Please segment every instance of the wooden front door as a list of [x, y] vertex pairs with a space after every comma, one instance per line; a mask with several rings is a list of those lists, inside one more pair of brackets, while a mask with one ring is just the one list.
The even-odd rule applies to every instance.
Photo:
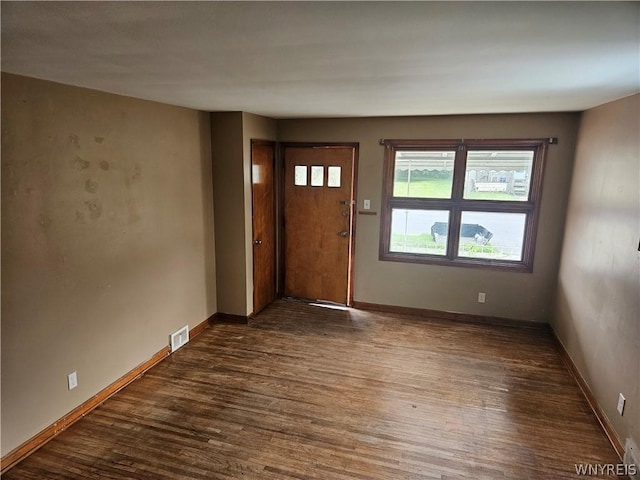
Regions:
[[254, 303], [253, 312], [258, 313], [275, 299], [276, 293], [276, 269], [275, 212], [275, 181], [274, 177], [275, 143], [271, 142], [252, 140], [251, 146], [252, 178], [252, 214], [253, 236], [253, 299]]
[[354, 178], [356, 155], [355, 146], [289, 146], [284, 146], [284, 294], [288, 296], [346, 304], [350, 303], [350, 288], [354, 202]]

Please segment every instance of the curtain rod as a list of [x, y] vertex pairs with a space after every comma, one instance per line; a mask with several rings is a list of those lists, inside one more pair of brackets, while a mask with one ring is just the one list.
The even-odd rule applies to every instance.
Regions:
[[[558, 144], [558, 137], [548, 137], [540, 139], [502, 139], [463, 139], [465, 138], [457, 139], [437, 139], [433, 140], [429, 139], [431, 141], [456, 142], [463, 145], [465, 141], [478, 142], [490, 142], [494, 140], [507, 141], [511, 140], [516, 141], [526, 140], [530, 141], [535, 140], [539, 140], [551, 145]], [[385, 146], [390, 142], [402, 142], [409, 143], [414, 141], [419, 142], [426, 139], [417, 140], [413, 139], [413, 140], [386, 139], [382, 138], [378, 140], [380, 145]]]

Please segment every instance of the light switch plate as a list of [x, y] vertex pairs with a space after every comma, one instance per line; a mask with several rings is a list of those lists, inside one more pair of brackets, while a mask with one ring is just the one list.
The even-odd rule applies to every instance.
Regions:
[[621, 392], [619, 395], [617, 406], [617, 410], [620, 415], [623, 415], [626, 400], [622, 393]]
[[77, 372], [75, 371], [69, 374], [68, 375], [68, 389], [71, 390], [77, 387], [78, 383], [77, 378]]

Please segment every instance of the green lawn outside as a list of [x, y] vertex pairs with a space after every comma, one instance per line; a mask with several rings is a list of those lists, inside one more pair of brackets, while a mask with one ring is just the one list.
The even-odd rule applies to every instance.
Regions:
[[409, 192], [407, 192], [407, 181], [396, 181], [394, 184], [394, 196], [399, 197], [433, 198], [451, 198], [452, 179], [422, 179], [409, 183]]
[[[406, 235], [399, 233], [393, 233], [391, 237], [391, 251], [420, 253], [438, 255], [445, 255], [446, 244], [442, 242], [434, 242], [431, 234], [414, 234]], [[510, 259], [510, 254], [506, 252], [502, 248], [488, 244], [484, 245], [480, 245], [473, 243], [465, 243], [460, 245], [460, 255], [466, 257], [501, 258]]]
[[527, 201], [526, 197], [522, 196], [513, 195], [505, 192], [469, 192], [469, 194], [464, 198], [474, 200], [495, 200], [518, 201]]
[[[394, 196], [399, 197], [430, 198], [451, 198], [452, 179], [418, 179], [412, 181], [409, 185], [409, 192], [407, 192], [407, 181], [396, 181], [394, 184]], [[526, 197], [514, 195], [504, 192], [470, 192], [465, 199], [478, 200], [495, 200], [518, 201], [526, 201]]]
[[392, 245], [400, 246], [404, 246], [412, 248], [422, 248], [444, 250], [446, 244], [434, 242], [431, 234], [412, 234], [406, 235], [399, 233], [392, 233], [391, 240]]

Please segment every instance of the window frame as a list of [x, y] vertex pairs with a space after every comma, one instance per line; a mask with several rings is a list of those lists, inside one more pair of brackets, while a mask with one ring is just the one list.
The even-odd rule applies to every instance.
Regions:
[[[555, 139], [484, 139], [482, 140], [381, 140], [381, 144], [385, 147], [380, 233], [379, 260], [386, 261], [495, 269], [522, 272], [533, 272], [533, 266], [543, 183], [544, 168], [547, 145]], [[529, 196], [526, 201], [463, 199], [467, 154], [468, 150], [520, 150], [533, 151]], [[497, 213], [522, 213], [526, 214], [523, 238], [522, 259], [518, 261], [463, 257], [458, 256], [462, 211]], [[427, 151], [429, 150], [455, 150], [455, 156], [451, 199], [406, 197], [393, 197], [396, 151]], [[397, 252], [390, 251], [391, 235], [391, 217], [393, 208], [413, 210], [449, 210], [449, 230], [447, 238], [447, 254], [443, 256], [419, 253]]]

